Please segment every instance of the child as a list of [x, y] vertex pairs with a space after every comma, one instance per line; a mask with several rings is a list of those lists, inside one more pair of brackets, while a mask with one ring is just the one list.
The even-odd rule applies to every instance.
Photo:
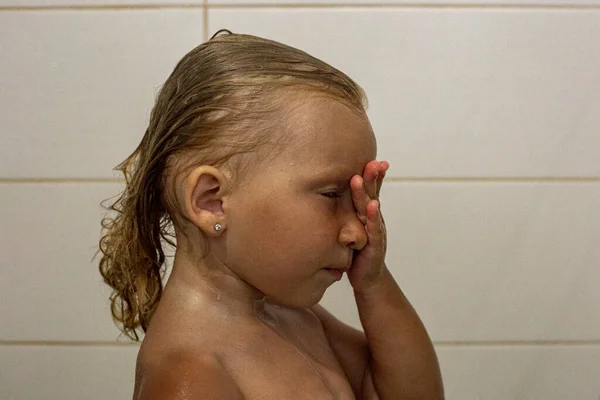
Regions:
[[[134, 399], [442, 399], [443, 391], [437, 358], [424, 326], [385, 266], [386, 232], [377, 197], [389, 163], [376, 161], [376, 141], [364, 109], [365, 94], [350, 78], [331, 66], [297, 49], [257, 37], [219, 31], [211, 40], [195, 48], [180, 61], [158, 95], [145, 135], [135, 152], [117, 167], [126, 176], [126, 189], [111, 207], [117, 217], [103, 219], [100, 270], [106, 283], [112, 287], [111, 312], [126, 334], [138, 341], [137, 328], [146, 332], [137, 359]], [[341, 322], [317, 304], [329, 286], [340, 279], [345, 271], [353, 288], [364, 334]], [[172, 272], [164, 289], [161, 282], [165, 259], [162, 240], [174, 245], [177, 240]]]

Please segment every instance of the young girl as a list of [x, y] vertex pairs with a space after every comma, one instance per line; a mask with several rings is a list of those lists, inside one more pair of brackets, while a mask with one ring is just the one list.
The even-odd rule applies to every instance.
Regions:
[[[295, 48], [258, 37], [219, 32], [209, 41], [195, 48], [179, 62], [159, 93], [145, 134], [136, 151], [117, 167], [125, 174], [126, 189], [111, 207], [117, 216], [103, 219], [100, 270], [106, 283], [112, 287], [111, 312], [126, 334], [138, 341], [137, 328], [146, 332], [137, 359], [134, 399], [442, 399], [444, 394], [434, 348], [420, 320], [385, 265], [386, 232], [377, 197], [389, 163], [376, 161], [376, 140], [364, 110], [365, 95], [355, 82], [333, 67]], [[318, 305], [326, 289], [345, 274], [352, 285], [364, 333], [347, 326]], [[171, 275], [163, 289], [166, 243], [176, 247]]]

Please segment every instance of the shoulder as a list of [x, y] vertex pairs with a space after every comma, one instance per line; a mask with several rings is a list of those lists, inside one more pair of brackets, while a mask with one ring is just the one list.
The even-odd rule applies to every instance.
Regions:
[[320, 323], [329, 339], [338, 339], [343, 338], [356, 345], [360, 344], [364, 345], [367, 343], [363, 332], [356, 329], [346, 324], [338, 319], [323, 307], [318, 304], [310, 308], [311, 312]]
[[194, 351], [190, 352], [176, 352], [166, 355], [152, 361], [147, 361], [138, 360], [138, 365], [136, 369], [136, 393], [134, 397], [137, 400], [170, 400], [198, 398], [209, 400], [225, 399], [242, 400], [243, 396], [236, 383], [216, 355]]

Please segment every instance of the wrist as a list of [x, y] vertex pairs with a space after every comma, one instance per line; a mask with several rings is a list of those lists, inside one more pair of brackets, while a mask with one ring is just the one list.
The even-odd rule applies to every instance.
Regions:
[[391, 276], [391, 275], [385, 263], [383, 263], [377, 274], [372, 277], [368, 282], [363, 283], [359, 286], [353, 287], [355, 298], [370, 298], [377, 294], [381, 294]]

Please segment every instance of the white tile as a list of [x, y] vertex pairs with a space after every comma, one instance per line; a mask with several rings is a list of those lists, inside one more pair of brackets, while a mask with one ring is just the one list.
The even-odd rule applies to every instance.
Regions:
[[[381, 195], [389, 236], [387, 262], [404, 291], [419, 313], [435, 341], [526, 340], [600, 340], [600, 283], [598, 276], [600, 253], [597, 243], [600, 233], [600, 184], [465, 184], [389, 183]], [[0, 218], [4, 223], [0, 238], [1, 269], [0, 291], [3, 300], [0, 305], [0, 340], [114, 340], [119, 335], [111, 320], [108, 305], [109, 290], [102, 282], [93, 255], [97, 248], [101, 210], [98, 202], [119, 192], [117, 184], [77, 184], [73, 185], [13, 184], [0, 187]], [[323, 301], [324, 305], [346, 322], [359, 326], [351, 290], [345, 282], [330, 288]]]
[[438, 347], [437, 351], [442, 371], [447, 400], [479, 399], [492, 400], [536, 400], [597, 399], [600, 395], [600, 346], [526, 346], [506, 347]]
[[135, 362], [138, 350], [137, 346], [89, 347], [78, 346], [0, 346], [0, 398], [8, 400], [27, 400], [50, 399], [72, 400], [99, 399], [127, 399], [132, 397], [134, 384]]
[[271, 5], [283, 5], [287, 4], [300, 5], [321, 5], [325, 4], [344, 5], [371, 5], [375, 7], [378, 5], [408, 5], [412, 6], [427, 5], [438, 5], [442, 6], [463, 5], [493, 5], [497, 6], [508, 5], [529, 5], [533, 6], [548, 5], [562, 5], [567, 6], [590, 5], [600, 5], [600, 0], [417, 0], [349, 0], [208, 0], [208, 5], [246, 5], [250, 4]]
[[114, 167], [133, 151], [143, 135], [158, 87], [165, 81], [181, 57], [203, 41], [202, 9], [152, 9], [148, 10], [125, 10], [0, 12], [0, 111], [3, 133], [0, 137], [1, 177], [110, 177]]
[[120, 333], [112, 322], [109, 307], [109, 288], [103, 282], [98, 269], [98, 259], [92, 261], [100, 237], [101, 201], [118, 193], [118, 184], [66, 184], [54, 185], [46, 184], [0, 185], [0, 218], [3, 222], [0, 239], [1, 269], [0, 291], [2, 299], [0, 303], [0, 340], [116, 340]]
[[343, 70], [365, 88], [370, 99], [370, 116], [379, 141], [380, 158], [391, 160], [394, 166], [393, 175], [417, 177], [428, 176], [600, 176], [600, 91], [596, 90], [600, 81], [600, 41], [593, 39], [600, 36], [600, 10], [585, 10], [445, 9], [331, 9], [219, 9], [209, 11], [209, 35], [222, 28], [267, 37], [301, 48]]
[[600, 236], [600, 184], [457, 184], [405, 184], [393, 183], [384, 189], [382, 204], [388, 228], [388, 244], [387, 263], [406, 294], [420, 314], [434, 339], [438, 341], [489, 340], [600, 340], [600, 248], [597, 243]]
[[[600, 184], [528, 184], [388, 183], [382, 192], [382, 206], [388, 232], [387, 265], [424, 322], [434, 341], [545, 340], [600, 340], [600, 249], [597, 242], [600, 237]], [[345, 279], [329, 289], [322, 301], [323, 305], [344, 321], [358, 328], [360, 324], [349, 283]]]

